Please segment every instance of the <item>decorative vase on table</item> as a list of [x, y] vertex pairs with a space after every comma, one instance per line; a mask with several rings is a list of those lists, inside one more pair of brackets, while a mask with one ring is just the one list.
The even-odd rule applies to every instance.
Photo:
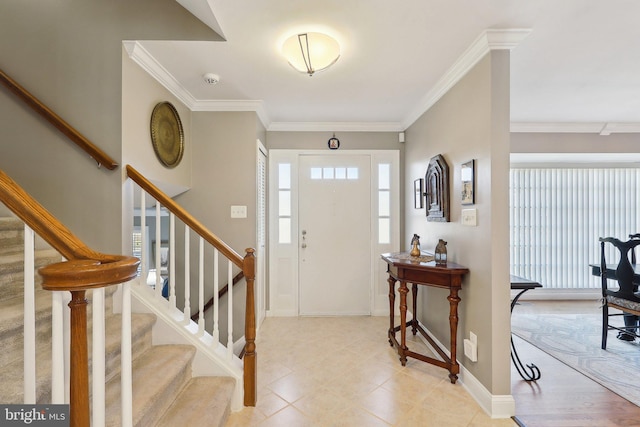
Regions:
[[420, 251], [420, 244], [419, 240], [420, 236], [416, 234], [414, 234], [412, 239], [411, 242], [412, 248], [410, 252], [410, 256], [415, 257], [416, 257], [420, 256], [421, 252]]

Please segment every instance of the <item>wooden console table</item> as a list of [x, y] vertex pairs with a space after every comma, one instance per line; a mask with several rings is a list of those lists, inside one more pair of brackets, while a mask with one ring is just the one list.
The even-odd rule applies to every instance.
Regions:
[[[459, 367], [456, 358], [458, 314], [457, 309], [460, 298], [457, 294], [461, 288], [463, 276], [469, 272], [467, 268], [457, 264], [449, 263], [445, 266], [436, 266], [432, 256], [423, 254], [419, 257], [411, 257], [408, 252], [382, 254], [382, 258], [387, 264], [389, 291], [390, 315], [390, 327], [388, 333], [390, 346], [397, 348], [402, 366], [406, 365], [407, 356], [447, 369], [451, 383], [455, 383], [458, 377]], [[450, 358], [437, 344], [434, 340], [421, 326], [417, 320], [417, 285], [421, 285], [448, 289], [450, 336]], [[436, 359], [410, 350], [406, 344], [406, 333], [407, 326], [411, 327], [414, 336], [419, 331], [443, 360]], [[399, 282], [400, 304], [400, 325], [395, 327], [394, 320], [395, 288], [395, 282]], [[412, 308], [412, 320], [406, 322], [408, 283], [412, 284], [413, 303]], [[400, 343], [396, 338], [396, 334], [399, 330], [401, 335]]]

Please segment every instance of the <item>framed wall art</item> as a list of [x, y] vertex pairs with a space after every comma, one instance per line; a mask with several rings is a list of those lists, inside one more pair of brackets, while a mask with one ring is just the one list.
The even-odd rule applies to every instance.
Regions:
[[431, 159], [426, 173], [424, 182], [426, 201], [426, 211], [427, 221], [445, 222], [449, 222], [449, 168], [443, 156], [439, 154]]
[[471, 160], [467, 162], [462, 164], [461, 169], [461, 179], [462, 183], [461, 192], [461, 205], [473, 205], [475, 202], [475, 160]]

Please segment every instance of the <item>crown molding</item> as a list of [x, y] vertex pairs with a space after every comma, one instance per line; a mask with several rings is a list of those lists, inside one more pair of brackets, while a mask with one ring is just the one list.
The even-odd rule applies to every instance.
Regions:
[[160, 83], [164, 87], [175, 96], [188, 108], [192, 111], [251, 111], [255, 112], [265, 128], [269, 128], [270, 122], [262, 101], [258, 100], [198, 100], [182, 85], [137, 41], [122, 41], [129, 57], [145, 71]]
[[516, 133], [593, 133], [606, 136], [616, 133], [640, 133], [640, 123], [627, 122], [627, 123], [591, 122], [563, 122], [559, 123], [541, 122], [512, 122], [510, 128], [511, 132]]
[[236, 112], [249, 111], [255, 112], [266, 129], [272, 124], [265, 109], [263, 101], [259, 100], [196, 100], [190, 108], [194, 111]]
[[400, 132], [404, 130], [401, 123], [397, 122], [274, 122], [266, 129], [269, 131], [294, 131], [305, 132], [328, 131], [332, 132], [336, 131], [351, 132]]
[[190, 109], [195, 104], [196, 100], [147, 50], [137, 41], [123, 41], [123, 44], [130, 58], [144, 70], [149, 74]]
[[514, 48], [525, 38], [530, 34], [531, 29], [506, 29], [500, 30], [490, 29], [484, 31], [465, 51], [439, 80], [436, 84], [420, 101], [417, 108], [413, 110], [403, 122], [403, 128], [405, 129], [412, 125], [415, 121], [427, 111], [463, 77], [491, 50], [509, 50]]

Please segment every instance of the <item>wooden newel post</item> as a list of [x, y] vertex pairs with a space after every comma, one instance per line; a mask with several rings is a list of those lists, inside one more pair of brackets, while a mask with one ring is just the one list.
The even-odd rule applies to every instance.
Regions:
[[87, 331], [87, 308], [88, 302], [85, 296], [87, 290], [102, 288], [109, 285], [121, 283], [135, 278], [139, 260], [133, 257], [113, 255], [115, 256], [105, 256], [107, 262], [93, 259], [77, 259], [59, 263], [50, 264], [39, 269], [39, 273], [42, 277], [42, 288], [51, 291], [71, 291], [70, 313], [70, 427], [86, 427], [90, 425], [89, 377]]
[[88, 302], [85, 296], [85, 290], [79, 290], [77, 291], [71, 291], [72, 298], [68, 305], [70, 309], [71, 332], [70, 341], [71, 350], [70, 371], [70, 426], [75, 427], [90, 426], [89, 390], [88, 367], [87, 326], [87, 306]]
[[245, 352], [243, 360], [244, 366], [244, 406], [255, 406], [257, 401], [257, 355], [255, 342], [256, 336], [256, 325], [255, 302], [254, 286], [255, 282], [255, 250], [252, 248], [247, 248], [243, 263], [243, 270], [246, 280], [246, 302], [245, 325], [245, 335], [246, 343]]

